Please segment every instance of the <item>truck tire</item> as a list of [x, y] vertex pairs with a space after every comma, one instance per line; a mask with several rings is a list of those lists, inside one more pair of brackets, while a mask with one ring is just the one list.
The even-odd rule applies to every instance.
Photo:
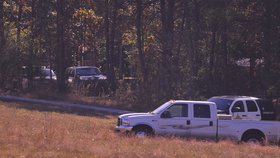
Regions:
[[265, 143], [265, 139], [264, 135], [260, 133], [255, 133], [249, 132], [244, 134], [247, 134], [243, 136], [242, 141], [250, 144], [257, 144], [264, 145]]
[[153, 134], [151, 127], [146, 126], [142, 125], [144, 126], [137, 126], [134, 128], [133, 129], [134, 136], [140, 138], [146, 138], [144, 137], [152, 136]]

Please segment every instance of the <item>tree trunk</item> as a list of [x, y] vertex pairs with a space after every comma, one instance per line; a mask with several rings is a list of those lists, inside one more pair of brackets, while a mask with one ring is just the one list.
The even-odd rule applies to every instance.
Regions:
[[16, 23], [17, 32], [16, 37], [17, 43], [20, 44], [20, 39], [21, 29], [21, 25], [22, 13], [23, 9], [22, 11], [23, 7], [22, 2], [21, 0], [17, 0], [18, 10], [18, 17]]
[[264, 13], [264, 22], [263, 26], [264, 40], [263, 48], [264, 52], [264, 73], [264, 81], [265, 89], [268, 90], [271, 84], [271, 74], [270, 70], [271, 66], [271, 50], [272, 52], [271, 45], [271, 37], [272, 31], [271, 33], [272, 27], [272, 19], [271, 15], [272, 5], [273, 5], [271, 1], [264, 1], [265, 12]]
[[227, 42], [228, 44], [227, 29], [227, 24], [225, 24], [224, 29], [223, 36], [222, 34], [222, 39], [223, 55], [223, 90], [222, 90], [224, 94], [228, 94], [228, 77], [229, 79], [228, 73], [229, 75], [228, 70], [228, 46]]
[[109, 73], [110, 68], [110, 64], [111, 60], [110, 55], [110, 37], [109, 30], [110, 32], [109, 26], [110, 28], [109, 24], [110, 26], [109, 19], [109, 0], [106, 0], [105, 3], [105, 13], [104, 18], [105, 20], [104, 25], [106, 42], [106, 70], [108, 74], [109, 72], [108, 77], [110, 80], [110, 71]]
[[212, 34], [211, 45], [211, 49], [209, 61], [209, 81], [208, 85], [209, 91], [212, 95], [213, 93], [214, 77], [214, 64], [216, 44], [216, 28], [212, 28]]
[[4, 5], [3, 7], [4, 0], [0, 0], [0, 56], [3, 52], [3, 49], [5, 44], [4, 29]]
[[35, 34], [34, 36], [35, 28], [35, 20], [36, 16], [35, 9], [35, 0], [32, 0], [31, 5], [31, 19], [32, 17], [31, 23], [31, 27], [30, 25], [31, 29], [30, 32], [29, 36], [30, 34], [29, 49], [28, 66], [28, 82], [29, 80], [28, 84], [28, 88], [29, 90], [33, 89], [33, 78], [34, 74], [33, 73], [34, 71], [33, 66], [34, 50], [34, 40]]
[[147, 80], [147, 70], [145, 64], [145, 57], [143, 51], [143, 33], [142, 22], [143, 6], [142, 0], [136, 0], [136, 21], [137, 37], [137, 45], [139, 56], [140, 65], [143, 78], [144, 84]]
[[[176, 53], [174, 56], [173, 64], [174, 66], [174, 72], [172, 76], [174, 76], [174, 86], [177, 87], [175, 88], [180, 87], [180, 83], [182, 83], [182, 78], [180, 72], [180, 59], [181, 49], [184, 44], [185, 34], [187, 16], [188, 12], [188, 6], [187, 8], [188, 3], [187, 1], [183, 1], [183, 17], [182, 17], [180, 25], [179, 38], [177, 42], [178, 43]], [[176, 91], [173, 92], [177, 93]]]
[[[3, 7], [4, 0], [0, 0], [0, 59], [4, 54], [4, 47], [5, 43], [4, 30], [4, 5]], [[4, 86], [4, 82], [5, 78], [3, 73], [1, 72], [0, 73], [0, 88]], [[1, 64], [3, 63], [0, 63], [0, 71], [4, 71], [3, 70], [3, 66]]]
[[119, 33], [117, 43], [118, 43], [117, 46], [118, 50], [119, 62], [119, 72], [118, 76], [119, 74], [119, 79], [123, 79], [124, 70], [123, 67], [124, 69], [123, 64], [124, 63], [123, 60], [124, 62], [123, 58], [124, 54], [123, 56], [123, 48], [122, 39], [122, 35], [123, 34]]
[[160, 79], [160, 87], [162, 88], [161, 92], [163, 95], [163, 97], [167, 98], [171, 97], [173, 81], [171, 79], [173, 68], [171, 61], [172, 61], [173, 42], [174, 32], [174, 11], [175, 1], [171, 0], [161, 0], [160, 3], [161, 11], [162, 31], [162, 53], [161, 58]]
[[65, 60], [65, 54], [64, 35], [64, 14], [64, 9], [65, 1], [63, 0], [57, 0], [57, 65], [58, 79], [57, 77], [58, 85], [58, 90], [61, 92], [65, 91], [65, 67], [66, 69]]
[[112, 23], [110, 26], [110, 22], [109, 18], [110, 14], [109, 0], [106, 0], [105, 3], [105, 28], [106, 46], [106, 67], [108, 74], [109, 86], [111, 90], [115, 91], [116, 87], [115, 78], [114, 65], [113, 61], [114, 53], [114, 45], [116, 21], [117, 5], [117, 1], [115, 0], [113, 2], [113, 8], [112, 19]]
[[108, 28], [110, 28], [109, 24], [110, 26], [109, 17], [109, 0], [106, 0], [105, 3], [105, 27], [104, 25], [105, 30], [106, 46], [106, 70], [108, 74], [109, 83], [111, 79], [110, 69], [111, 65], [110, 67], [111, 62], [110, 49], [110, 35], [109, 33], [110, 29]]
[[194, 20], [193, 23], [194, 25], [192, 26], [193, 31], [191, 36], [192, 40], [192, 58], [192, 75], [195, 77], [199, 76], [198, 75], [199, 67], [199, 63], [200, 61], [197, 47], [197, 43], [199, 39], [200, 26], [199, 9], [199, 5], [197, 0], [194, 0], [193, 3], [194, 10], [193, 13]]
[[111, 85], [110, 87], [112, 91], [115, 91], [116, 89], [116, 82], [115, 69], [114, 71], [115, 65], [115, 35], [116, 31], [117, 13], [118, 8], [117, 4], [118, 2], [117, 0], [113, 0], [113, 8], [112, 17], [112, 21], [110, 36], [110, 55], [111, 61], [110, 65], [111, 64], [110, 68], [111, 80]]

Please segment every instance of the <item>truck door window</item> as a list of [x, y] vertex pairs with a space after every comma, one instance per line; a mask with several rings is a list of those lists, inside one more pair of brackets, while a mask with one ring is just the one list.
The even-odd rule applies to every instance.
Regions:
[[251, 100], [248, 100], [246, 101], [248, 112], [254, 112], [258, 111], [257, 104], [256, 106], [255, 102]]
[[239, 101], [235, 102], [232, 108], [232, 112], [245, 112], [244, 107], [244, 105], [242, 101]]
[[208, 118], [212, 117], [210, 115], [210, 106], [205, 104], [194, 104], [194, 117], [197, 118]]
[[172, 105], [171, 108], [170, 106], [168, 110], [169, 112], [171, 117], [188, 117], [188, 105], [186, 104], [176, 104]]

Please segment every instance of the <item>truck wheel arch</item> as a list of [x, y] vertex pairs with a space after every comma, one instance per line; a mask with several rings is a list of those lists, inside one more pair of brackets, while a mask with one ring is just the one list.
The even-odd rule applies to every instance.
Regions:
[[250, 141], [250, 139], [255, 138], [257, 140], [262, 144], [264, 144], [266, 139], [266, 138], [265, 134], [260, 130], [258, 129], [249, 129], [247, 130], [242, 134], [241, 141], [246, 142]]

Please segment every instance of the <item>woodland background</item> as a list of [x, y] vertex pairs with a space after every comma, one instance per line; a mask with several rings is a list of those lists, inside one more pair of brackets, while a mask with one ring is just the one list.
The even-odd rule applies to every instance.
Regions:
[[[20, 82], [22, 75], [22, 66], [34, 67], [43, 65], [55, 70], [58, 76], [57, 85], [54, 89], [59, 93], [64, 93], [68, 90], [65, 85], [65, 68], [74, 65], [96, 65], [107, 75], [110, 85], [111, 95], [118, 95], [123, 94], [127, 99], [144, 104], [149, 104], [169, 99], [192, 99], [205, 98], [215, 95], [245, 95], [262, 96], [270, 98], [280, 98], [280, 1], [276, 0], [128, 0], [0, 0], [0, 86], [2, 90], [15, 89], [20, 89], [20, 85], [13, 82]], [[31, 70], [27, 77], [32, 81], [32, 75]], [[29, 87], [32, 91], [32, 83]]]

